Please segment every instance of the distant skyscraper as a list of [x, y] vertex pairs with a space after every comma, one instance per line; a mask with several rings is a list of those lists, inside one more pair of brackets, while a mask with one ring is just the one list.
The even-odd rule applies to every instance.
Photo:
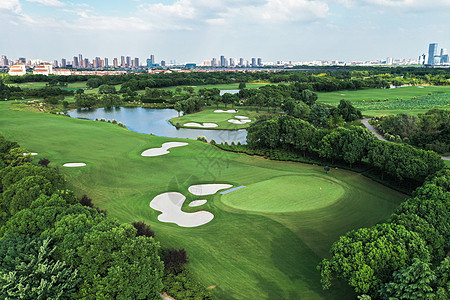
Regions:
[[80, 63], [76, 66], [80, 67], [84, 67], [84, 62], [82, 54], [79, 54], [78, 57], [78, 63]]
[[78, 57], [74, 56], [73, 58], [72, 67], [75, 68], [79, 67], [79, 62]]
[[134, 64], [137, 69], [140, 65], [139, 64], [139, 58], [136, 57], [134, 60]]
[[67, 65], [66, 59], [64, 58], [62, 58], [61, 61], [61, 67], [65, 68]]
[[89, 68], [90, 66], [89, 59], [87, 58], [84, 59], [83, 67], [85, 68]]
[[150, 56], [150, 61], [151, 59], [152, 64], [156, 64], [155, 57], [153, 54], [151, 55]]
[[235, 58], [230, 58], [229, 61], [229, 66], [231, 67], [235, 67], [236, 66], [236, 62]]
[[258, 66], [262, 66], [262, 58], [258, 58], [257, 60], [257, 64]]
[[0, 65], [5, 66], [9, 65], [8, 64], [8, 61], [7, 56], [4, 55], [3, 54], [0, 62]]
[[[53, 67], [56, 68], [59, 66], [58, 62], [59, 61], [55, 60], [53, 62]], [[19, 61], [20, 63], [20, 58]]]
[[164, 67], [166, 66], [166, 63], [163, 59], [161, 62], [161, 66]]
[[104, 58], [104, 66], [105, 68], [109, 68], [109, 62], [108, 58]]
[[21, 63], [26, 64], [26, 58], [21, 57], [21, 58], [18, 59], [18, 62]]
[[211, 65], [214, 67], [217, 67], [217, 59], [215, 58], [214, 57], [211, 61]]
[[428, 60], [428, 65], [434, 65], [435, 63], [435, 57], [437, 54], [438, 44], [436, 43], [432, 43], [429, 45]]
[[126, 58], [126, 66], [129, 67], [131, 66], [131, 58], [132, 57], [128, 56]]
[[423, 55], [419, 56], [419, 60], [418, 60], [420, 65], [421, 65], [425, 64], [426, 60], [426, 54], [421, 54]]
[[239, 60], [239, 66], [244, 66], [244, 60], [245, 59], [241, 58]]
[[251, 66], [254, 67], [256, 66], [256, 58], [252, 58], [251, 61]]
[[125, 58], [124, 56], [121, 56], [121, 66], [123, 69], [126, 65]]
[[118, 68], [119, 64], [118, 65], [118, 60], [119, 59], [115, 58], [113, 60], [113, 66], [114, 68]]
[[221, 67], [225, 67], [226, 65], [226, 61], [225, 56], [220, 56], [220, 65]]

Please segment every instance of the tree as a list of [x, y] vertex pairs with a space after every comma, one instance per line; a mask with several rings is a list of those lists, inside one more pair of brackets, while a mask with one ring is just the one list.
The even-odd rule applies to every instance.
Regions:
[[50, 162], [51, 161], [46, 158], [43, 158], [39, 160], [38, 164], [42, 166], [47, 168]]
[[109, 94], [105, 94], [101, 97], [102, 105], [103, 105], [107, 108], [115, 107], [119, 107], [122, 103], [122, 101], [119, 95]]
[[436, 276], [431, 268], [431, 264], [418, 260], [420, 259], [415, 258], [410, 266], [407, 267], [394, 272], [393, 276], [393, 280], [386, 284], [380, 289], [380, 293], [384, 299], [403, 299], [407, 300], [412, 299], [435, 299], [435, 294], [433, 290], [434, 281], [436, 280]]
[[330, 167], [329, 166], [325, 166], [324, 169], [328, 175], [329, 170], [330, 172]]
[[362, 116], [361, 112], [352, 105], [350, 101], [345, 100], [341, 100], [339, 105], [338, 106], [337, 110], [339, 115], [341, 115], [346, 122], [349, 122], [354, 121], [360, 118], [362, 118]]
[[82, 246], [78, 248], [78, 254], [81, 258], [80, 272], [83, 282], [80, 288], [79, 297], [91, 299], [97, 298], [146, 299], [160, 299], [160, 294], [162, 287], [161, 279], [163, 271], [163, 265], [158, 255], [159, 244], [152, 239], [144, 236], [136, 237], [136, 229], [130, 224], [120, 224], [115, 220], [107, 218], [91, 228], [93, 229], [85, 235]]
[[102, 80], [99, 78], [91, 78], [87, 80], [86, 85], [87, 87], [91, 88], [95, 88], [99, 87], [102, 83]]
[[4, 160], [6, 164], [14, 167], [17, 166], [23, 165], [31, 161], [31, 154], [30, 154], [24, 149], [19, 147], [17, 148], [10, 149], [8, 153], [4, 156]]
[[116, 94], [117, 92], [115, 86], [110, 85], [106, 84], [103, 84], [99, 86], [99, 94]]
[[138, 221], [140, 222], [133, 222], [132, 224], [136, 229], [137, 230], [136, 235], [137, 236], [155, 237], [155, 233], [151, 230], [150, 226], [146, 224], [142, 221]]
[[244, 82], [240, 82], [242, 83], [239, 83], [239, 90], [245, 89], [246, 88], [246, 84]]
[[315, 103], [318, 98], [317, 94], [308, 89], [304, 89], [300, 94], [300, 100], [307, 104], [308, 106], [312, 107]]
[[52, 258], [52, 254], [56, 248], [51, 246], [51, 239], [32, 238], [27, 236], [18, 236], [14, 235], [0, 240], [0, 298], [5, 299], [71, 299], [76, 291], [76, 287], [80, 280], [78, 272], [63, 262]]
[[184, 270], [184, 265], [188, 263], [189, 263], [187, 255], [187, 252], [183, 249], [166, 249], [165, 254], [162, 259], [164, 263], [165, 269], [166, 272], [171, 273], [176, 275], [180, 273]]
[[321, 104], [314, 104], [311, 109], [309, 116], [309, 120], [313, 125], [318, 126], [324, 126], [327, 124], [329, 116], [330, 116], [330, 111], [325, 105]]

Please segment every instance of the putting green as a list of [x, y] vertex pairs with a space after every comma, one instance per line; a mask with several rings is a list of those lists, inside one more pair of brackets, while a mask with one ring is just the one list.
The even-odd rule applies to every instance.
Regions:
[[229, 193], [222, 196], [221, 199], [224, 204], [234, 208], [243, 210], [274, 213], [295, 212], [311, 210], [323, 208], [329, 206], [339, 200], [345, 194], [345, 190], [341, 184], [323, 177], [311, 175], [303, 176], [282, 176], [252, 184], [244, 188]]

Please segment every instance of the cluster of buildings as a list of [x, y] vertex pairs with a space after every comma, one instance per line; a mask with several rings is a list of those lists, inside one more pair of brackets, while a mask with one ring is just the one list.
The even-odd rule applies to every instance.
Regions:
[[247, 60], [244, 60], [244, 58], [239, 58], [239, 60], [232, 58], [227, 59], [225, 56], [220, 56], [219, 60], [218, 58], [213, 58], [210, 60], [204, 60], [202, 64], [202, 66], [209, 67], [233, 67], [263, 67], [263, 63], [261, 58], [251, 58], [251, 61]]
[[430, 44], [429, 45], [428, 54], [422, 54], [419, 58], [419, 64], [423, 65], [432, 66], [449, 66], [450, 64], [449, 55], [447, 51], [447, 49], [441, 48], [439, 51], [438, 44], [439, 43], [432, 43]]

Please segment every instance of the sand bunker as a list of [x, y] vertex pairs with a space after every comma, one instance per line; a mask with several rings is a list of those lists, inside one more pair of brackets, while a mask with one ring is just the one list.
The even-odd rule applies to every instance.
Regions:
[[38, 153], [23, 153], [23, 156], [31, 155], [32, 156], [38, 155]]
[[158, 217], [158, 221], [169, 223], [174, 223], [181, 227], [195, 227], [203, 225], [209, 223], [215, 216], [211, 213], [206, 211], [202, 211], [191, 213], [186, 213], [181, 210], [181, 208], [186, 198], [185, 196], [177, 192], [167, 192], [169, 193], [164, 193], [157, 196], [150, 202], [150, 208], [163, 212]]
[[247, 119], [241, 120], [233, 119], [229, 119], [228, 122], [239, 125], [247, 124], [246, 123], [250, 122], [252, 121]]
[[84, 163], [67, 163], [62, 166], [67, 167], [82, 167], [87, 165]]
[[208, 202], [206, 201], [208, 200], [194, 200], [196, 201], [192, 201], [191, 204], [190, 202], [188, 206], [191, 207], [197, 207], [202, 205]]
[[168, 151], [170, 148], [179, 147], [188, 145], [188, 143], [182, 142], [166, 142], [168, 143], [164, 143], [160, 148], [153, 148], [146, 150], [143, 152], [142, 152], [141, 156], [147, 157], [151, 157], [164, 155], [170, 153], [170, 151]]
[[187, 127], [192, 127], [207, 128], [211, 128], [218, 127], [218, 125], [214, 123], [203, 123], [203, 125], [198, 123], [196, 123], [190, 122], [192, 123], [187, 123], [183, 125]]
[[193, 185], [188, 188], [189, 192], [193, 194], [198, 196], [211, 195], [215, 194], [218, 190], [230, 188], [234, 185], [226, 184], [204, 184], [202, 185]]
[[249, 119], [248, 117], [244, 116], [235, 116], [236, 119], [242, 119], [240, 120]]
[[218, 113], [236, 113], [236, 110], [225, 110], [227, 111], [223, 110], [216, 110], [213, 112]]

